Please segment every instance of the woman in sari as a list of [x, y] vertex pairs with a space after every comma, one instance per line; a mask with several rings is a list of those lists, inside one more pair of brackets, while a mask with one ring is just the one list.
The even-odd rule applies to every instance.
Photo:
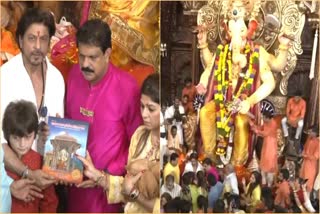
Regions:
[[[143, 118], [144, 124], [139, 127], [132, 136], [130, 145], [128, 158], [127, 173], [125, 177], [119, 176], [113, 176], [103, 171], [96, 169], [91, 160], [89, 153], [88, 152], [86, 158], [80, 157], [79, 158], [84, 164], [85, 169], [84, 172], [85, 176], [94, 181], [95, 181], [96, 185], [102, 187], [105, 191], [109, 203], [117, 203], [122, 202], [126, 203], [124, 211], [127, 213], [160, 212], [159, 187], [159, 179], [160, 175], [159, 168], [159, 161], [160, 153], [159, 149], [160, 133], [160, 122], [159, 77], [159, 73], [149, 75], [143, 83], [141, 91], [141, 113]], [[149, 172], [152, 171], [154, 176], [152, 178], [152, 173]], [[147, 180], [149, 182], [141, 182]]]
[[261, 197], [261, 185], [260, 187], [262, 177], [260, 173], [258, 171], [254, 171], [251, 176], [249, 184], [246, 184], [245, 178], [242, 179], [242, 183], [244, 191], [244, 194], [241, 195], [241, 202], [243, 206], [247, 206], [246, 207], [247, 212], [253, 213], [255, 210], [256, 206], [260, 203]]

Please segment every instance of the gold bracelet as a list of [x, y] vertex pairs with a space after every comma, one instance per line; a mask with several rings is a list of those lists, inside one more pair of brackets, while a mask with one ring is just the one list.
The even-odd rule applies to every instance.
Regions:
[[290, 48], [288, 46], [280, 44], [278, 49], [281, 50], [286, 51]]
[[204, 43], [206, 44], [198, 45], [197, 46], [198, 49], [203, 49], [208, 47], [208, 43]]

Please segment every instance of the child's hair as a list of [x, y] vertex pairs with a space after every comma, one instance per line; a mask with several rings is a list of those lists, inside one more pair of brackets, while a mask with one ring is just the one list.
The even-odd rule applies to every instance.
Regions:
[[10, 145], [10, 144], [9, 140], [11, 135], [22, 137], [26, 136], [31, 133], [34, 132], [36, 137], [38, 126], [38, 117], [36, 108], [34, 104], [28, 101], [22, 100], [18, 100], [20, 101], [10, 102], [6, 109], [4, 113], [2, 124], [2, 128], [4, 135], [4, 137]]

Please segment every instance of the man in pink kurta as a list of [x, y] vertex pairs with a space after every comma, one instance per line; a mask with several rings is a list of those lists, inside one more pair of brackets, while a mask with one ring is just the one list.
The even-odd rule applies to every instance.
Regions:
[[[99, 20], [89, 20], [88, 24], [84, 24], [85, 31], [80, 29], [81, 35], [77, 35], [79, 49], [80, 63], [72, 68], [69, 75], [67, 87], [66, 116], [68, 118], [90, 122], [87, 148], [97, 169], [103, 170], [112, 175], [116, 175], [120, 176], [125, 174], [125, 166], [127, 162], [129, 144], [131, 136], [137, 128], [142, 122], [140, 111], [140, 91], [136, 82], [130, 75], [125, 72], [120, 70], [110, 63], [108, 59], [110, 48], [104, 51], [99, 45], [100, 40], [103, 40], [105, 36], [96, 40], [98, 42], [92, 44], [91, 40], [87, 40], [92, 32], [89, 28], [100, 29], [94, 31], [99, 35], [101, 28], [106, 28], [106, 24]], [[68, 212], [111, 212], [115, 213], [120, 212], [121, 204], [109, 204], [103, 189], [91, 186], [87, 188], [68, 187]], [[101, 66], [96, 64], [100, 59], [103, 60], [107, 56], [106, 72], [100, 70]], [[96, 81], [91, 81], [95, 75], [99, 75], [99, 72], [104, 74]], [[101, 41], [101, 47], [106, 42]], [[86, 72], [88, 69], [93, 71]]]

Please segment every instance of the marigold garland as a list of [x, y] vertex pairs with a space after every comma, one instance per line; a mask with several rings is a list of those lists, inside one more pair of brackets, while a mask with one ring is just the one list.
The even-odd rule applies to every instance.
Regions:
[[217, 49], [214, 67], [214, 99], [216, 106], [216, 113], [217, 139], [218, 139], [216, 153], [218, 155], [225, 155], [231, 128], [234, 126], [234, 119], [235, 113], [230, 108], [231, 106], [245, 98], [248, 97], [255, 79], [256, 74], [259, 70], [259, 46], [255, 46], [253, 52], [251, 49], [251, 45], [247, 44], [244, 52], [249, 60], [249, 65], [244, 68], [239, 75], [238, 82], [236, 89], [233, 93], [232, 78], [232, 64], [231, 57], [232, 53], [228, 45], [219, 45]]

